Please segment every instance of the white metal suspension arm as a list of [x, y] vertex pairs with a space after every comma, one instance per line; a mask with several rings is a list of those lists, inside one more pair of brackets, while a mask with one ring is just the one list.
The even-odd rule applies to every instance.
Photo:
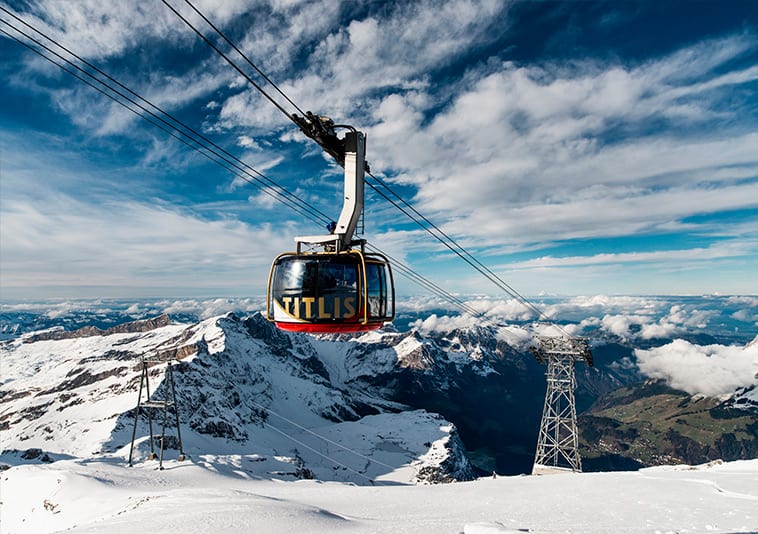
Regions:
[[321, 236], [296, 236], [297, 243], [320, 244], [336, 243], [338, 250], [345, 250], [349, 249], [364, 206], [365, 148], [365, 136], [362, 132], [350, 131], [345, 136], [344, 181], [343, 207], [335, 228], [332, 234]]
[[343, 207], [334, 233], [340, 236], [344, 244], [348, 246], [353, 237], [364, 206], [364, 176], [365, 154], [365, 135], [361, 132], [356, 131], [347, 133], [345, 137], [344, 193]]

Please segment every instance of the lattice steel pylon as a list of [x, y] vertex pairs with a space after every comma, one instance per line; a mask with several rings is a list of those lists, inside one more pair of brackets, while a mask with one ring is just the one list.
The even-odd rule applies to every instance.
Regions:
[[[141, 363], [141, 376], [129, 455], [128, 465], [133, 466], [133, 455], [139, 418], [142, 408], [146, 412], [150, 434], [149, 443], [151, 452], [148, 458], [155, 459], [155, 435], [153, 431], [153, 415], [151, 410], [155, 409], [159, 411], [162, 417], [162, 422], [160, 438], [159, 469], [163, 471], [163, 453], [167, 446], [166, 439], [166, 430], [169, 410], [173, 408], [177, 435], [177, 443], [179, 452], [178, 461], [184, 461], [186, 456], [183, 450], [175, 385], [173, 376], [171, 359], [165, 359], [158, 357], [143, 357]], [[163, 398], [151, 398], [149, 379], [149, 366], [165, 363]], [[143, 385], [147, 396], [143, 401]]]
[[539, 434], [537, 448], [532, 474], [545, 474], [566, 471], [581, 472], [582, 468], [578, 445], [577, 419], [574, 392], [576, 384], [574, 368], [576, 361], [583, 361], [589, 365], [593, 366], [593, 359], [586, 340], [578, 338], [537, 336], [539, 346], [530, 348], [539, 363], [547, 362], [547, 388]]

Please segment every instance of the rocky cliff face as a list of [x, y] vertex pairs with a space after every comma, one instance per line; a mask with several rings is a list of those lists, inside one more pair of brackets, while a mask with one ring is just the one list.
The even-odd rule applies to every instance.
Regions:
[[[738, 389], [732, 397], [725, 401], [724, 406], [727, 407], [743, 410], [751, 414], [758, 416], [758, 385], [753, 385]], [[756, 380], [758, 381], [758, 376], [756, 376]]]
[[[343, 387], [371, 397], [387, 399], [412, 407], [439, 413], [454, 423], [474, 463], [481, 473], [519, 474], [531, 472], [545, 392], [545, 366], [537, 363], [527, 348], [517, 343], [509, 343], [495, 327], [478, 327], [422, 334], [418, 331], [373, 333], [351, 340], [336, 359], [340, 364], [330, 366], [330, 377], [338, 376]], [[578, 402], [588, 407], [603, 393], [616, 389], [625, 383], [627, 375], [617, 372], [612, 364], [619, 355], [602, 353], [595, 368], [577, 366]], [[334, 351], [331, 339], [323, 339], [319, 352], [323, 357]]]

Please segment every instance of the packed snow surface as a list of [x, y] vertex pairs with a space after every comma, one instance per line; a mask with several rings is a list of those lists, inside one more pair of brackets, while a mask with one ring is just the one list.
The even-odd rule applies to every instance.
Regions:
[[457, 534], [520, 532], [623, 533], [652, 532], [758, 532], [758, 460], [698, 466], [656, 467], [635, 472], [597, 473], [484, 478], [471, 482], [421, 486], [377, 482], [373, 487], [311, 480], [287, 481], [264, 479], [255, 475], [256, 457], [237, 456], [202, 456], [182, 462], [164, 461], [165, 470], [156, 470], [156, 462], [142, 462], [130, 468], [121, 459], [66, 460], [45, 464], [15, 466], [2, 473], [2, 529], [4, 533], [84, 532], [133, 533], [142, 527], [152, 532], [351, 532], [402, 533], [435, 532]]

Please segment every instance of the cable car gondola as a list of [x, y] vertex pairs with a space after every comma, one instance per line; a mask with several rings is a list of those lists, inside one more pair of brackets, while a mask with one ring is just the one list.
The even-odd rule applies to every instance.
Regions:
[[[286, 252], [276, 257], [270, 270], [267, 292], [267, 318], [282, 330], [313, 333], [363, 332], [377, 329], [394, 318], [394, 284], [389, 260], [381, 254], [366, 254], [364, 250], [365, 241], [352, 239], [364, 205], [365, 136], [352, 128], [341, 140], [334, 133], [334, 124], [330, 119], [313, 115], [309, 111], [306, 118], [296, 118], [302, 130], [315, 140], [345, 168], [344, 203], [338, 222], [329, 224], [330, 235], [321, 236], [296, 237], [297, 248], [295, 252]], [[304, 246], [321, 247], [320, 251], [303, 251]]]
[[275, 259], [270, 273], [268, 293], [268, 315], [281, 330], [318, 333], [360, 332], [379, 328], [394, 317], [394, 300], [392, 275], [388, 261], [382, 256], [373, 254], [369, 255], [356, 249], [340, 253], [283, 253]]

